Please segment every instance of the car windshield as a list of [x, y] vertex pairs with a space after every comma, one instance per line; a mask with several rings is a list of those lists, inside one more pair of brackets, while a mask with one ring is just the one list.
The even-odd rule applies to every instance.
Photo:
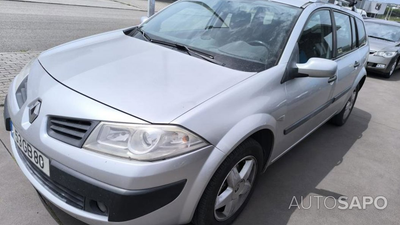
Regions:
[[179, 1], [161, 12], [130, 33], [130, 35], [169, 47], [184, 51], [193, 56], [198, 57], [201, 53], [204, 59], [213, 59], [215, 63], [237, 70], [257, 72], [267, 69], [275, 65], [278, 61], [293, 27], [302, 9], [264, 0], [260, 1], [240, 0], [202, 0], [200, 1]]
[[372, 22], [365, 22], [365, 25], [368, 36], [375, 38], [376, 38], [389, 41], [396, 42], [400, 41], [400, 26], [396, 26], [378, 23]]

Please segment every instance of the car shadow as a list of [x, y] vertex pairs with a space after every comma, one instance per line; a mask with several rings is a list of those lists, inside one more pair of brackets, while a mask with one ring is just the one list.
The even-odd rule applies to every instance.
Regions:
[[234, 225], [246, 224], [257, 225], [261, 225], [269, 224], [280, 225], [287, 224], [297, 207], [289, 207], [294, 196], [298, 199], [308, 196], [310, 194], [322, 196], [331, 196], [337, 198], [343, 194], [339, 193], [334, 193], [328, 190], [317, 189], [318, 184], [336, 167], [340, 167], [344, 157], [356, 141], [362, 137], [371, 119], [371, 114], [355, 107], [350, 117], [345, 125], [341, 127], [334, 126], [328, 123], [322, 126], [315, 132], [301, 142], [284, 156], [269, 167], [264, 174], [261, 175], [252, 197], [242, 213], [235, 222]]

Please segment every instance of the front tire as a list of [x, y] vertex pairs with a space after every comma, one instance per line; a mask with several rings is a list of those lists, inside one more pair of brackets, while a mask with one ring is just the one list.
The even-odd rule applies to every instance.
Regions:
[[384, 77], [389, 78], [391, 77], [394, 72], [396, 68], [398, 63], [398, 59], [396, 58], [390, 68], [391, 68], [390, 71], [384, 74]]
[[212, 177], [203, 194], [197, 207], [192, 223], [196, 225], [227, 225], [233, 222], [241, 212], [249, 200], [257, 181], [258, 175], [262, 168], [263, 156], [262, 149], [259, 143], [252, 139], [248, 139], [238, 146], [225, 160], [220, 166]]
[[346, 103], [344, 107], [340, 112], [340, 113], [334, 116], [330, 121], [331, 123], [335, 125], [340, 126], [344, 125], [348, 119], [353, 109], [357, 99], [359, 87], [357, 86], [353, 91], [352, 95], [350, 97]]

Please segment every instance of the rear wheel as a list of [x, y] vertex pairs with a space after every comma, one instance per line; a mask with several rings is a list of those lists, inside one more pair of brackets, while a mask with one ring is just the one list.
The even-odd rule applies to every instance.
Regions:
[[257, 176], [261, 169], [263, 160], [262, 155], [262, 149], [259, 143], [252, 139], [248, 139], [238, 146], [225, 160], [216, 171], [205, 190], [196, 210], [192, 223], [196, 225], [226, 225], [230, 224], [236, 219], [247, 203], [253, 191], [257, 180]]
[[354, 107], [358, 94], [359, 87], [356, 87], [353, 92], [352, 94], [346, 103], [344, 107], [340, 112], [340, 113], [334, 116], [330, 121], [333, 124], [340, 126], [344, 125], [349, 117]]

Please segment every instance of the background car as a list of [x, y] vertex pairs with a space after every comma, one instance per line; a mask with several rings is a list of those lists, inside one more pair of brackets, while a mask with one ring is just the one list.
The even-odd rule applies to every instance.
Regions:
[[393, 72], [400, 67], [399, 63], [400, 49], [399, 45], [400, 43], [400, 23], [378, 19], [366, 19], [365, 24], [366, 30], [369, 37], [370, 47], [370, 53], [367, 66], [368, 71], [380, 74], [388, 78], [392, 76]]

